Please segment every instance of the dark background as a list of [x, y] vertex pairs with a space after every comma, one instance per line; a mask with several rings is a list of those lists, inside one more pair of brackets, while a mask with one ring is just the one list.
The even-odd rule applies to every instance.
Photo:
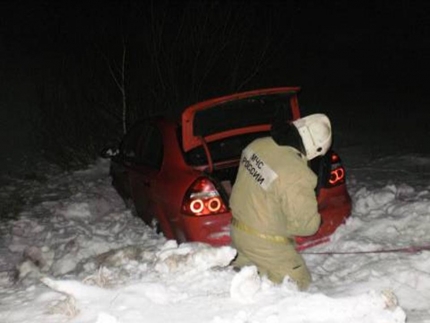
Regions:
[[[41, 105], [46, 104], [45, 89], [53, 89], [57, 81], [75, 88], [80, 85], [80, 98], [98, 104], [95, 93], [113, 104], [120, 105], [120, 99], [104, 62], [118, 62], [121, 57], [124, 34], [127, 40], [130, 100], [135, 109], [150, 110], [159, 103], [171, 111], [173, 105], [179, 111], [188, 104], [222, 94], [261, 87], [302, 86], [301, 103], [305, 113], [320, 111], [327, 113], [332, 120], [337, 142], [341, 145], [367, 144], [376, 152], [382, 147], [390, 146], [393, 152], [429, 153], [430, 94], [428, 87], [430, 48], [430, 6], [424, 1], [310, 1], [221, 2], [162, 1], [156, 2], [108, 1], [66, 2], [60, 1], [4, 1], [0, 3], [0, 136], [1, 164], [8, 170], [24, 162], [31, 165], [31, 157], [41, 149], [35, 139], [40, 124], [35, 121]], [[217, 67], [207, 76], [201, 90], [197, 93], [191, 69], [181, 71], [162, 92], [159, 84], [154, 85], [148, 81], [156, 78], [153, 66], [139, 58], [152, 56], [142, 50], [157, 38], [147, 36], [154, 33], [154, 21], [147, 18], [152, 15], [166, 16], [170, 26], [161, 37], [168, 39], [167, 44], [174, 44], [181, 17], [187, 16], [189, 26], [203, 29], [201, 17], [214, 13], [213, 28], [225, 22], [233, 5], [236, 15], [231, 18], [237, 24], [236, 37], [230, 40], [236, 45], [243, 42], [239, 73], [246, 74], [246, 67], [255, 64], [256, 48], [264, 48], [266, 40], [270, 41], [263, 65], [250, 81], [238, 87], [239, 82], [221, 86], [219, 80], [225, 78]], [[179, 56], [186, 60], [192, 41], [185, 38], [186, 42], [178, 43], [168, 51], [172, 63]], [[222, 38], [211, 40], [209, 32], [206, 40], [213, 51], [226, 39]], [[196, 72], [200, 76], [205, 68], [197, 65]], [[221, 58], [225, 62], [229, 60], [229, 51]], [[68, 111], [75, 108], [67, 101]], [[235, 56], [237, 47], [230, 53]], [[169, 97], [168, 103], [160, 100]], [[51, 117], [59, 120], [61, 115]]]

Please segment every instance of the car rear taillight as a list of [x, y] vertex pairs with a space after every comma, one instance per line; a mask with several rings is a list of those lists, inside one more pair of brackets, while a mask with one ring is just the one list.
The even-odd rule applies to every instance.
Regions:
[[330, 186], [336, 186], [345, 183], [345, 170], [343, 166], [340, 158], [336, 153], [332, 152], [330, 152], [330, 164], [329, 171], [330, 171], [327, 185]]
[[184, 198], [182, 206], [182, 211], [184, 214], [196, 216], [214, 215], [216, 214], [225, 213], [228, 209], [222, 198], [219, 193], [214, 184], [210, 179], [202, 177], [195, 181], [188, 190]]

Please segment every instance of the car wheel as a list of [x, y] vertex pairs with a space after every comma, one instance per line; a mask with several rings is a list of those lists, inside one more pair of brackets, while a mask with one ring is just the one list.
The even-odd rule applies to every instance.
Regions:
[[139, 213], [136, 207], [134, 202], [130, 199], [126, 199], [128, 200], [125, 200], [126, 208], [130, 210], [132, 215], [139, 218], [147, 225], [156, 230], [157, 234], [161, 232], [161, 227], [157, 218], [151, 215], [150, 219], [146, 219], [141, 215]]

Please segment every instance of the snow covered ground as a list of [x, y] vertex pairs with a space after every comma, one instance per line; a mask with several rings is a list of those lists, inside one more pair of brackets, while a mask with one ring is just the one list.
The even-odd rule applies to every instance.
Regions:
[[10, 219], [0, 223], [0, 323], [61, 322], [121, 323], [136, 322], [181, 322], [240, 323], [313, 322], [388, 323], [393, 322], [430, 323], [430, 251], [407, 252], [401, 248], [416, 246], [430, 247], [430, 155], [404, 154], [370, 155], [357, 148], [349, 147], [340, 151], [348, 170], [348, 186], [354, 202], [352, 218], [333, 235], [331, 242], [305, 250], [305, 257], [315, 281], [308, 292], [299, 292], [289, 282], [276, 286], [257, 276], [254, 266], [236, 272], [227, 265], [236, 253], [231, 247], [216, 248], [196, 243], [179, 245], [160, 236], [131, 215], [111, 186], [107, 174], [109, 162], [102, 160], [86, 170], [71, 173], [63, 173], [49, 169], [29, 172], [20, 178], [8, 179], [0, 188], [1, 212], [8, 212]]

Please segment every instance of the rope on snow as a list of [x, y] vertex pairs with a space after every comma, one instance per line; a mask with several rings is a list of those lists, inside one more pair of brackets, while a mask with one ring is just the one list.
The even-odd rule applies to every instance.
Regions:
[[364, 251], [349, 251], [344, 252], [340, 251], [315, 252], [302, 252], [302, 254], [319, 255], [343, 255], [360, 254], [364, 254], [387, 253], [418, 253], [422, 251], [430, 251], [430, 245], [426, 246], [412, 246], [400, 248], [388, 249], [383, 249]]

